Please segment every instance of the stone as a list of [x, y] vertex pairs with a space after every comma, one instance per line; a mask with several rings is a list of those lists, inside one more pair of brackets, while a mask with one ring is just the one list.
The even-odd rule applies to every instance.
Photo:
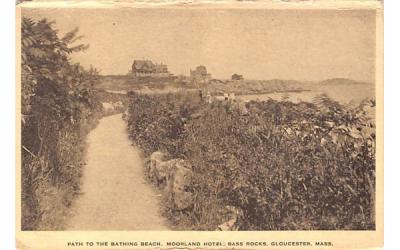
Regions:
[[183, 210], [191, 206], [194, 201], [192, 192], [190, 192], [191, 181], [193, 176], [193, 171], [192, 173], [191, 166], [185, 161], [180, 159], [176, 159], [173, 163], [173, 167], [169, 168], [169, 173], [167, 179], [166, 188], [167, 192], [171, 199], [174, 205], [174, 209], [179, 210]]
[[192, 171], [189, 169], [183, 166], [178, 164], [175, 166], [177, 167], [175, 173], [173, 185], [173, 195], [175, 206], [180, 210], [184, 209], [188, 207], [193, 204], [193, 197], [191, 192], [187, 191], [191, 184]]
[[163, 161], [157, 162], [154, 167], [154, 176], [158, 182], [159, 185], [167, 182], [167, 179], [170, 173], [174, 169], [175, 165], [179, 160], [175, 159], [171, 159], [173, 160]]
[[226, 206], [224, 210], [224, 214], [225, 213], [227, 218], [225, 222], [219, 225], [217, 228], [218, 231], [236, 231], [239, 229], [239, 225], [238, 224], [239, 220], [243, 218], [243, 211], [239, 208], [232, 206]]
[[156, 173], [157, 165], [163, 164], [162, 163], [166, 158], [166, 154], [162, 153], [164, 152], [157, 151], [155, 152], [154, 152], [150, 155], [149, 174], [150, 178], [154, 180], [156, 177]]
[[193, 203], [193, 195], [190, 191], [191, 182], [193, 175], [192, 171], [191, 166], [187, 161], [180, 159], [164, 160], [167, 158], [165, 154], [158, 151], [153, 153], [150, 157], [150, 161], [149, 174], [151, 178], [157, 185], [159, 187], [164, 190], [164, 192], [169, 198], [172, 202], [174, 210], [183, 210], [190, 207]]

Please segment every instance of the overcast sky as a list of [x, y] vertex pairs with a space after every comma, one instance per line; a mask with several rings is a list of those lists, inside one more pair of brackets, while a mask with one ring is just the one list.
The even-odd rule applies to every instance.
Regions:
[[269, 79], [273, 78], [316, 81], [330, 78], [341, 77], [370, 82], [374, 82], [375, 29], [375, 15], [373, 11], [355, 11], [281, 10], [228, 10], [206, 9], [137, 9], [127, 8], [123, 9], [24, 9], [22, 15], [36, 19], [45, 17], [56, 22], [55, 26], [62, 34], [78, 26], [82, 35], [86, 36], [80, 41], [91, 45], [86, 52], [73, 55], [73, 60], [87, 66], [92, 65], [100, 69], [102, 74], [127, 74], [134, 59], [147, 59], [168, 64], [170, 71], [175, 74], [189, 74], [189, 70], [199, 65], [205, 65], [210, 73], [216, 78], [228, 78], [234, 73], [243, 74], [246, 79]]

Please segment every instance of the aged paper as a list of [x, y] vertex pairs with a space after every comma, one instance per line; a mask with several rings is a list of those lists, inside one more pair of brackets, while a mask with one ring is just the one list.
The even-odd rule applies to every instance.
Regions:
[[17, 198], [17, 249], [343, 249], [375, 249], [383, 246], [383, 3], [372, 1], [283, 1], [227, 2], [199, 1], [187, 2], [121, 1], [23, 1], [17, 5], [17, 164], [16, 168]]

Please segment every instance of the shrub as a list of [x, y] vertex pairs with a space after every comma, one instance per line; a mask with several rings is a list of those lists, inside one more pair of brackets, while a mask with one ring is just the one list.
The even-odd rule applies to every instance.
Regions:
[[88, 47], [84, 45], [71, 45], [77, 38], [77, 28], [60, 38], [50, 22], [45, 19], [36, 22], [24, 17], [22, 23], [22, 92], [22, 105], [21, 109], [22, 117], [21, 140], [22, 148], [22, 230], [48, 230], [61, 229], [66, 215], [66, 208], [71, 204], [73, 196], [79, 191], [79, 183], [83, 162], [84, 143], [85, 135], [95, 124], [101, 108], [95, 92], [91, 90], [91, 86], [98, 76], [98, 72], [93, 68], [86, 70], [78, 64], [71, 64], [69, 57], [71, 53], [81, 51]]
[[195, 205], [190, 211], [180, 212], [168, 210], [169, 216], [182, 229], [214, 230], [222, 222], [221, 209], [228, 205], [240, 208], [244, 215], [239, 225], [241, 230], [365, 230], [374, 228], [375, 160], [375, 139], [373, 119], [369, 119], [364, 107], [374, 108], [374, 102], [363, 102], [360, 106], [352, 108], [343, 106], [325, 96], [317, 97], [313, 103], [302, 103], [296, 104], [286, 101], [251, 102], [247, 104], [249, 115], [241, 116], [237, 104], [229, 102], [215, 102], [209, 105], [204, 104], [197, 98], [185, 93], [163, 96], [159, 95], [149, 96], [131, 93], [129, 109], [130, 118], [128, 122], [130, 135], [135, 144], [141, 147], [146, 155], [158, 150], [168, 153], [171, 158], [184, 158], [192, 163], [195, 176], [193, 186]]

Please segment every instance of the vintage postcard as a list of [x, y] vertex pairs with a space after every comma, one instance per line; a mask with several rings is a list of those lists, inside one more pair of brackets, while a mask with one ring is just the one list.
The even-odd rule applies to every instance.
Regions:
[[17, 177], [17, 248], [22, 250], [97, 249], [379, 249], [383, 246], [383, 3], [379, 1], [303, 1], [20, 1], [17, 5]]

